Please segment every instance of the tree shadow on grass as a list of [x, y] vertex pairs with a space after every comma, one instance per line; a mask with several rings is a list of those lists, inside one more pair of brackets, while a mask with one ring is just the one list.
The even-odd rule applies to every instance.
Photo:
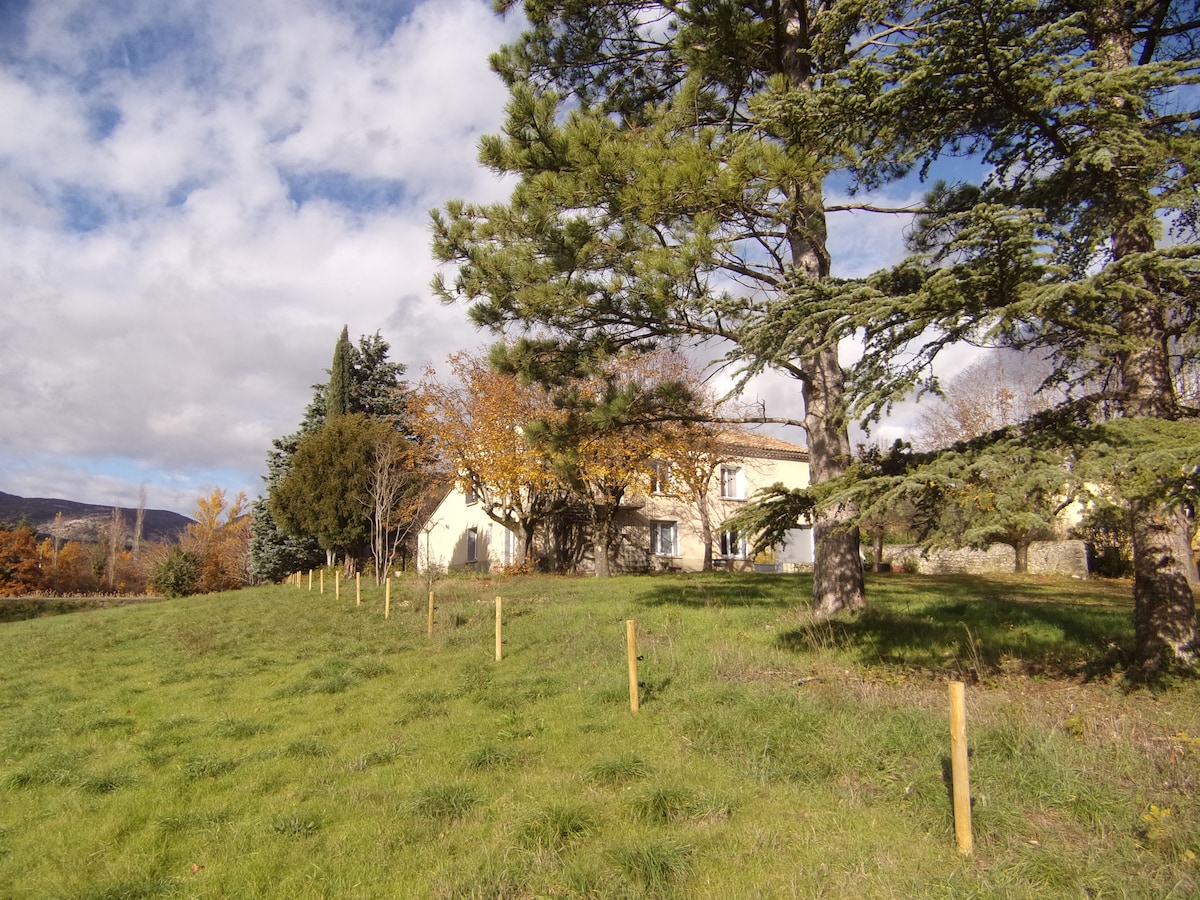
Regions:
[[677, 606], [693, 608], [747, 607], [788, 609], [807, 606], [811, 599], [812, 589], [811, 575], [741, 573], [719, 573], [648, 576], [645, 580], [652, 586], [640, 597], [640, 602], [648, 606]]
[[644, 605], [662, 607], [796, 610], [802, 613], [798, 626], [780, 631], [778, 645], [793, 653], [833, 651], [865, 667], [886, 666], [975, 680], [1003, 672], [1093, 678], [1124, 670], [1131, 654], [1133, 636], [1131, 591], [1127, 582], [1092, 581], [1012, 575], [968, 576], [881, 575], [868, 577], [868, 609], [861, 614], [824, 619], [804, 618], [811, 601], [812, 575], [766, 575], [749, 572], [653, 576], [638, 599]]
[[1098, 677], [1122, 667], [1132, 641], [1132, 604], [1109, 587], [1093, 587], [1068, 583], [958, 577], [907, 579], [874, 592], [869, 608], [857, 617], [808, 622], [779, 634], [780, 647], [795, 652], [834, 648], [866, 666], [884, 665], [958, 676], [973, 680], [1004, 672], [1066, 677]]

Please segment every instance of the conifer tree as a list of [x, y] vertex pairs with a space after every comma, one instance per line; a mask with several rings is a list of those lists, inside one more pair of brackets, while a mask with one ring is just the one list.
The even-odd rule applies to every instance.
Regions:
[[352, 348], [348, 335], [348, 327], [344, 326], [335, 346], [326, 395], [326, 414], [328, 418], [346, 414], [352, 411], [352, 402], [351, 397], [354, 380], [354, 374], [352, 368]]
[[[859, 400], [872, 411], [908, 390], [945, 346], [961, 340], [985, 341], [1046, 352], [1057, 366], [1052, 378], [1071, 390], [1057, 417], [1039, 418], [1057, 434], [1024, 437], [1091, 471], [1130, 511], [1134, 539], [1137, 664], [1150, 674], [1171, 661], [1193, 666], [1200, 660], [1191, 583], [1196, 582], [1183, 511], [1189, 502], [1187, 473], [1200, 464], [1198, 412], [1182, 407], [1171, 378], [1200, 354], [1200, 246], [1196, 242], [1197, 178], [1200, 3], [1099, 0], [1005, 0], [981, 5], [944, 0], [925, 7], [926, 27], [896, 42], [884, 59], [888, 70], [855, 82], [863, 96], [884, 85], [865, 122], [882, 153], [866, 150], [859, 163], [865, 181], [888, 174], [897, 148], [930, 164], [943, 155], [979, 153], [992, 171], [979, 185], [939, 186], [913, 242], [918, 254], [900, 270], [878, 279], [879, 300], [841, 309], [797, 295], [797, 322], [842, 322], [840, 329], [866, 327], [867, 353], [856, 377]], [[789, 97], [774, 109], [787, 132]], [[803, 130], [805, 107], [792, 105], [796, 127]]]
[[[359, 413], [389, 422], [400, 433], [408, 435], [411, 431], [406, 422], [407, 388], [403, 380], [405, 365], [389, 361], [390, 345], [377, 333], [361, 336], [356, 347], [348, 341], [348, 331], [345, 326], [335, 345], [333, 366], [327, 371], [329, 381], [313, 386], [314, 393], [297, 431], [274, 440], [267, 457], [266, 496], [258, 498], [252, 506], [251, 570], [259, 578], [278, 580], [293, 572], [306, 570], [320, 564], [328, 558], [314, 533], [288, 532], [280, 527], [271, 511], [271, 497], [290, 470], [292, 461], [302, 439], [316, 432], [327, 420], [335, 381], [340, 380], [348, 389], [337, 388], [338, 395], [345, 394], [344, 408], [347, 413]], [[333, 373], [344, 368], [340, 378]]]
[[[841, 476], [851, 459], [842, 369], [837, 358], [837, 335], [816, 324], [799, 331], [788, 324], [789, 284], [853, 300], [831, 276], [823, 190], [824, 180], [852, 158], [858, 110], [823, 109], [820, 99], [839, 71], [873, 51], [872, 33], [886, 28], [895, 3], [815, 0], [680, 3], [675, 0], [531, 1], [521, 5], [532, 27], [492, 60], [512, 91], [503, 134], [484, 139], [480, 160], [495, 172], [518, 178], [510, 203], [483, 207], [454, 202], [434, 214], [436, 256], [457, 268], [452, 280], [434, 282], [443, 299], [470, 301], [474, 320], [499, 332], [525, 326], [540, 339], [531, 346], [557, 355], [553, 366], [535, 352], [524, 355], [551, 368], [628, 348], [708, 343], [749, 376], [770, 367], [797, 379], [806, 430], [813, 482], [823, 483]], [[817, 511], [813, 606], [819, 614], [863, 607], [865, 596], [853, 507], [834, 504]], [[759, 117], [760, 104], [778, 94], [813, 104], [813, 124], [804, 135], [784, 136]], [[496, 4], [504, 11], [519, 5], [510, 0]]]

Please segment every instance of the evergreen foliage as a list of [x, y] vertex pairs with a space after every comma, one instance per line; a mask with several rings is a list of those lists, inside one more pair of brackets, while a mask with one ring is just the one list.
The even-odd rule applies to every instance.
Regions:
[[[1200, 658], [1191, 586], [1198, 583], [1179, 497], [1166, 490], [1175, 482], [1155, 461], [1169, 458], [1189, 470], [1200, 463], [1200, 450], [1175, 459], [1176, 427], [1130, 426], [1145, 439], [1165, 444], [1136, 446], [1100, 424], [1113, 417], [1175, 425], [1188, 431], [1193, 449], [1200, 444], [1200, 420], [1180, 403], [1172, 377], [1192, 366], [1200, 349], [1200, 253], [1192, 217], [1197, 189], [1200, 5], [1194, 2], [1129, 4], [1113, 0], [1003, 0], [985, 5], [941, 1], [914, 5], [921, 28], [901, 28], [884, 40], [870, 67], [848, 68], [845, 90], [866, 106], [860, 155], [852, 167], [862, 185], [872, 186], [909, 163], [927, 171], [943, 157], [976, 155], [991, 169], [978, 184], [936, 185], [912, 236], [913, 255], [905, 264], [853, 288], [855, 303], [802, 281], [789, 285], [790, 325], [801, 333], [820, 328], [833, 339], [858, 331], [867, 349], [851, 380], [857, 411], [871, 420], [927, 381], [940, 351], [962, 341], [1034, 350], [1054, 363], [1049, 382], [1067, 390], [1058, 415], [1037, 419], [1054, 432], [1041, 443], [1059, 455], [1045, 458], [1048, 479], [1065, 459], [1092, 460], [1097, 483], [1126, 493], [1132, 524], [1140, 665], [1151, 671], [1167, 661], [1193, 666]], [[779, 94], [765, 112], [782, 133], [801, 141], [812, 128], [812, 105], [806, 98]], [[1139, 484], [1155, 488], [1127, 493], [1126, 475], [1149, 471], [1156, 473]], [[1035, 465], [1039, 448], [1007, 448]]]
[[[313, 386], [314, 394], [297, 431], [274, 440], [267, 457], [266, 496], [255, 501], [251, 549], [251, 570], [260, 577], [277, 580], [293, 572], [306, 570], [322, 563], [328, 555], [314, 533], [290, 533], [281, 528], [271, 510], [271, 501], [279, 485], [287, 475], [301, 441], [321, 428], [328, 418], [331, 405], [341, 406], [345, 414], [357, 413], [387, 421], [404, 434], [410, 434], [406, 413], [408, 400], [407, 387], [403, 379], [405, 365], [387, 360], [390, 346], [378, 332], [360, 337], [357, 346], [349, 342], [345, 326], [336, 344], [328, 382]], [[340, 400], [330, 400], [335, 388]]]
[[[532, 28], [492, 60], [512, 91], [503, 134], [484, 138], [480, 160], [494, 172], [518, 178], [510, 203], [476, 207], [456, 200], [434, 214], [436, 256], [457, 268], [452, 280], [437, 280], [434, 287], [445, 300], [467, 300], [475, 322], [500, 332], [514, 327], [532, 330], [537, 337], [523, 345], [525, 374], [547, 379], [620, 350], [710, 343], [747, 378], [769, 367], [795, 378], [804, 403], [806, 428], [814, 483], [822, 484], [842, 475], [851, 458], [842, 372], [835, 348], [842, 333], [811, 319], [804, 329], [793, 327], [790, 285], [852, 304], [854, 288], [831, 277], [822, 184], [855, 159], [862, 105], [840, 90], [845, 70], [874, 54], [874, 33], [889, 30], [898, 4], [886, 2], [678, 3], [668, 0], [558, 1], [521, 4]], [[865, 604], [853, 508], [834, 506], [817, 509], [814, 608], [824, 614]], [[762, 116], [778, 96], [808, 110], [804, 133]]]
[[287, 474], [276, 487], [269, 499], [271, 513], [282, 528], [289, 533], [314, 536], [322, 548], [355, 559], [363, 558], [371, 551], [372, 479], [378, 447], [396, 441], [406, 441], [388, 422], [356, 413], [329, 419], [320, 429], [302, 439], [298, 445]]
[[[765, 521], [787, 509], [812, 517], [818, 541], [813, 607], [822, 613], [862, 605], [857, 528], [866, 504], [900, 489], [907, 503], [939, 503], [939, 516], [926, 522], [929, 540], [1011, 540], [1017, 548], [1045, 526], [1055, 505], [1088, 484], [1127, 505], [1133, 534], [1138, 661], [1145, 670], [1200, 661], [1192, 585], [1199, 583], [1188, 543], [1185, 492], [1200, 462], [1200, 418], [1181, 402], [1174, 380], [1200, 360], [1200, 245], [1196, 234], [1200, 3], [1091, 0], [769, 3], [531, 0], [521, 5], [532, 27], [493, 59], [512, 92], [503, 134], [484, 139], [480, 158], [492, 171], [518, 179], [510, 202], [483, 207], [454, 202], [434, 214], [436, 256], [457, 269], [434, 286], [446, 300], [467, 300], [474, 320], [497, 331], [526, 330], [514, 364], [526, 375], [556, 381], [621, 349], [710, 341], [747, 377], [769, 367], [794, 375], [800, 386], [811, 458], [812, 492], [770, 496]], [[918, 464], [902, 478], [927, 476], [925, 488], [855, 475], [845, 422], [851, 413], [873, 420], [916, 389], [936, 388], [932, 366], [944, 349], [964, 342], [1034, 351], [1053, 365], [1047, 382], [1063, 389], [1051, 412]], [[967, 155], [984, 165], [978, 184], [937, 184], [913, 230], [909, 260], [869, 279], [835, 279], [826, 243], [822, 184], [833, 173], [848, 173], [856, 189], [873, 188], [909, 171], [932, 172], [941, 160]], [[860, 336], [866, 352], [845, 381], [837, 356], [840, 341]], [[617, 421], [628, 396], [577, 397]]]
[[152, 586], [167, 598], [185, 597], [196, 593], [200, 585], [203, 560], [199, 554], [176, 545], [171, 547], [164, 558], [154, 569], [151, 580]]
[[354, 382], [351, 356], [352, 348], [348, 334], [348, 329], [345, 325], [335, 346], [326, 395], [326, 416], [330, 418], [349, 413], [352, 407], [351, 396], [352, 386]]
[[295, 537], [280, 528], [271, 513], [269, 499], [259, 496], [252, 505], [250, 559], [252, 572], [258, 579], [271, 582], [282, 580], [294, 572], [310, 570], [324, 564], [325, 554], [315, 540]]

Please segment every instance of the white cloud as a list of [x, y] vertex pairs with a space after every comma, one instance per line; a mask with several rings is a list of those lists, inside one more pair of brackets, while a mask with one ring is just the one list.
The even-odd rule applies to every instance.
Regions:
[[[0, 328], [1, 491], [131, 505], [145, 481], [153, 503], [186, 512], [220, 477], [226, 490], [256, 492], [270, 440], [295, 429], [344, 322], [355, 335], [380, 330], [412, 373], [474, 339], [462, 310], [446, 310], [431, 297], [428, 209], [454, 196], [491, 200], [502, 189], [474, 163], [478, 137], [499, 126], [505, 92], [486, 67], [487, 54], [515, 35], [519, 22], [495, 18], [485, 0], [437, 0], [342, 7], [313, 2], [125, 4], [90, 2], [33, 4], [24, 21], [24, 47], [0, 64]], [[363, 209], [339, 202], [360, 189], [377, 192]], [[298, 175], [317, 178], [307, 196], [291, 196]]]
[[[518, 33], [520, 21], [494, 17], [489, 0], [174, 0], [170, 3], [59, 0], [0, 15], [7, 36], [0, 50], [0, 384], [0, 491], [133, 506], [144, 482], [152, 504], [191, 513], [196, 497], [218, 486], [255, 495], [271, 439], [295, 430], [344, 322], [353, 336], [380, 330], [413, 379], [455, 350], [485, 344], [461, 307], [444, 307], [431, 296], [428, 210], [456, 197], [487, 202], [508, 191], [476, 162], [479, 137], [499, 128], [507, 92], [487, 68], [487, 55]], [[854, 277], [900, 257], [904, 218], [846, 213], [830, 219], [835, 274]], [[751, 386], [768, 401], [768, 413], [800, 417], [798, 383], [764, 376]]]

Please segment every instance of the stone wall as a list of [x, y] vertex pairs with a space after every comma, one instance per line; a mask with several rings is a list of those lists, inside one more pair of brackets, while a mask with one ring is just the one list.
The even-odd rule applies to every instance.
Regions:
[[[924, 554], [919, 546], [895, 544], [884, 546], [883, 559], [895, 567], [923, 574], [979, 574], [1010, 573], [1014, 571], [1015, 553], [1012, 547], [1002, 544], [991, 544], [986, 550], [964, 549], [931, 550]], [[1030, 546], [1028, 556], [1028, 575], [1057, 575], [1084, 578], [1088, 577], [1086, 546], [1082, 540], [1033, 542]]]

